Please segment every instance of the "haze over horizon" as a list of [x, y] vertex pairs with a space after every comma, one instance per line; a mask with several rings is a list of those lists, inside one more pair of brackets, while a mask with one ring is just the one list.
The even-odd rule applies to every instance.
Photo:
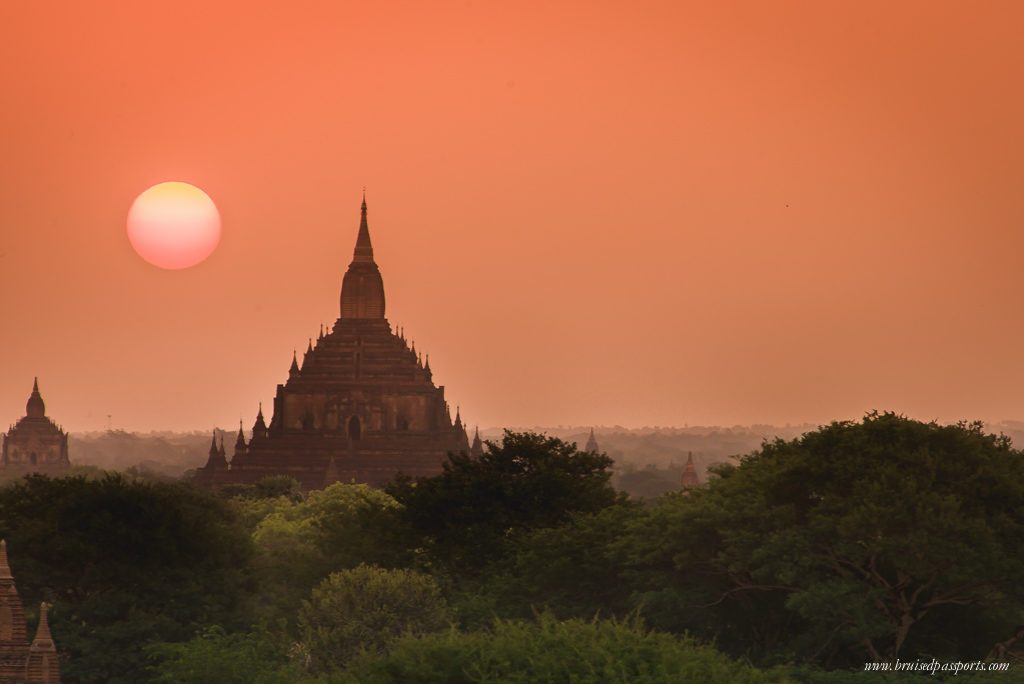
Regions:
[[[123, 1], [103, 5], [14, 3], [0, 10], [0, 147], [0, 427], [21, 418], [36, 375], [51, 418], [74, 432], [114, 428], [136, 431], [251, 427], [260, 401], [268, 418], [276, 385], [285, 381], [293, 353], [337, 318], [341, 280], [355, 244], [362, 187], [366, 186], [370, 230], [387, 297], [387, 318], [429, 356], [435, 379], [470, 426], [822, 424], [879, 409], [939, 422], [1024, 420], [1024, 364], [1021, 360], [1024, 226], [1024, 50], [1018, 37], [1024, 6], [1014, 2], [729, 3], [663, 2], [280, 4], [177, 2], [173, 10]], [[220, 209], [224, 236], [208, 260], [182, 271], [161, 271], [134, 254], [124, 231], [128, 208], [142, 190], [167, 179], [196, 184]]]

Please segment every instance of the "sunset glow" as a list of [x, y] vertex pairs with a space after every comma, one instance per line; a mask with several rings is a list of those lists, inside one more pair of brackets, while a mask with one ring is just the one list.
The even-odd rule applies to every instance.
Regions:
[[218, 245], [221, 232], [220, 216], [215, 205], [208, 195], [195, 186], [181, 182], [166, 182], [153, 186], [138, 196], [128, 213], [127, 224], [128, 238], [136, 252], [149, 263], [165, 269], [181, 269], [196, 265], [206, 259]]
[[[24, 386], [38, 374], [58, 415], [72, 431], [114, 427], [141, 430], [252, 424], [259, 401], [267, 408], [296, 351], [333, 324], [366, 185], [375, 257], [387, 284], [387, 318], [408, 331], [470, 426], [820, 424], [889, 408], [922, 419], [1024, 420], [1024, 315], [1024, 200], [1024, 43], [1020, 39], [1024, 2], [921, 0], [898, 2], [689, 1], [510, 3], [443, 0], [430, 3], [256, 2], [246, 6], [185, 0], [167, 5], [118, 0], [96, 13], [89, 3], [7, 3], [0, 15], [0, 150], [0, 308], [7, 333], [0, 344], [0, 415], [9, 422], [24, 410]], [[160, 180], [185, 180], [210, 193], [224, 221], [219, 246], [212, 227], [179, 255], [179, 232], [158, 230], [151, 245], [125, 241], [125, 213], [142, 190]]]

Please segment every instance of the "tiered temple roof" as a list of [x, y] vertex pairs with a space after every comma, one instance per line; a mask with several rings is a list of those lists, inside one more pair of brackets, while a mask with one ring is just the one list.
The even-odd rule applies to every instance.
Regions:
[[60, 684], [58, 652], [49, 630], [46, 602], [41, 604], [39, 622], [35, 638], [30, 644], [27, 640], [27, 628], [24, 608], [16, 589], [7, 556], [6, 541], [0, 541], [0, 684]]
[[229, 482], [251, 482], [268, 475], [291, 475], [306, 489], [319, 488], [334, 481], [382, 484], [399, 472], [412, 476], [436, 475], [449, 451], [469, 451], [468, 438], [458, 413], [453, 424], [442, 387], [435, 386], [429, 364], [402, 333], [396, 333], [386, 318], [383, 283], [371, 246], [364, 198], [354, 255], [342, 282], [339, 317], [327, 335], [322, 330], [315, 343], [310, 340], [301, 362], [294, 353], [286, 383], [278, 385], [270, 425], [266, 426], [261, 407], [248, 445], [241, 431], [230, 466], [225, 467], [213, 459], [197, 473], [196, 483], [211, 486]]
[[55, 472], [69, 468], [67, 434], [45, 415], [45, 404], [41, 396], [36, 378], [29, 398], [26, 404], [26, 416], [20, 419], [4, 436], [2, 450], [0, 450], [0, 467], [21, 469], [26, 471]]

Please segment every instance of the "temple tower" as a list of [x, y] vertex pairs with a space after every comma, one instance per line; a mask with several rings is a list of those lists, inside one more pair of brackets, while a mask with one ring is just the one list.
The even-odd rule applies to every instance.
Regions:
[[28, 656], [29, 645], [27, 641], [25, 615], [23, 605], [16, 589], [8, 561], [5, 540], [0, 542], [0, 682], [20, 682], [24, 676], [26, 660]]
[[40, 609], [40, 619], [35, 638], [30, 645], [27, 640], [27, 630], [24, 610], [16, 589], [8, 561], [5, 540], [0, 540], [0, 684], [60, 684], [59, 663], [57, 649], [49, 630], [47, 604], [42, 602]]
[[0, 467], [21, 469], [27, 472], [41, 472], [52, 473], [62, 471], [69, 467], [67, 434], [45, 415], [45, 404], [41, 396], [37, 377], [26, 405], [26, 415], [13, 426], [4, 437], [2, 451], [0, 451]]
[[700, 481], [694, 465], [692, 451], [688, 452], [688, 456], [681, 482], [684, 493], [687, 493], [689, 489], [695, 488], [700, 486]]
[[40, 609], [40, 620], [35, 638], [30, 646], [25, 670], [26, 676], [26, 684], [59, 684], [60, 680], [58, 654], [49, 629], [47, 611], [47, 604], [43, 602]]
[[431, 366], [402, 333], [397, 335], [386, 318], [383, 278], [373, 255], [364, 195], [360, 210], [360, 221], [351, 260], [342, 278], [338, 318], [328, 333], [321, 330], [314, 343], [311, 337], [300, 364], [295, 350], [284, 384], [278, 384], [269, 426], [265, 423], [261, 407], [248, 445], [241, 436], [228, 470], [218, 474], [201, 468], [195, 482], [209, 486], [232, 482], [252, 482], [269, 475], [287, 475], [296, 478], [305, 490], [319, 488], [334, 481], [383, 484], [400, 472], [413, 477], [437, 474], [448, 452], [469, 451], [469, 440], [458, 414], [453, 424], [444, 395], [444, 388], [434, 385]]

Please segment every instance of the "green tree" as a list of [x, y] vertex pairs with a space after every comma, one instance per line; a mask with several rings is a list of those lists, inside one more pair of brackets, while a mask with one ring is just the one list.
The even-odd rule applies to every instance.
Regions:
[[293, 684], [300, 679], [303, 670], [299, 664], [289, 662], [290, 642], [277, 631], [259, 627], [245, 633], [230, 634], [217, 625], [203, 630], [202, 634], [185, 643], [158, 644], [147, 650], [160, 662], [156, 668], [154, 681], [169, 684]]
[[556, 621], [551, 615], [541, 615], [536, 621], [495, 622], [493, 630], [465, 633], [454, 630], [421, 638], [406, 638], [394, 644], [386, 655], [370, 654], [353, 663], [347, 671], [330, 678], [330, 682], [358, 682], [362, 684], [410, 684], [444, 682], [451, 684], [498, 682], [530, 684], [537, 682], [576, 682], [580, 684], [634, 684], [670, 682], [700, 682], [708, 684], [783, 684], [790, 681], [783, 670], [760, 671], [687, 638], [646, 631], [637, 620]]
[[155, 642], [187, 640], [201, 624], [239, 625], [244, 619], [245, 599], [253, 587], [248, 568], [252, 558], [252, 542], [227, 502], [182, 484], [144, 483], [113, 475], [92, 481], [81, 477], [53, 479], [37, 474], [0, 490], [0, 536], [7, 538], [12, 570], [26, 605], [44, 599], [53, 604], [50, 620], [52, 632], [63, 656], [62, 681], [67, 682], [139, 683], [150, 680], [144, 647]]
[[556, 526], [568, 520], [573, 512], [595, 512], [617, 502], [617, 494], [609, 483], [612, 460], [604, 455], [578, 451], [575, 444], [538, 434], [506, 431], [501, 445], [488, 441], [486, 451], [478, 459], [465, 454], [450, 454], [440, 475], [415, 480], [399, 479], [385, 490], [405, 506], [404, 516], [411, 528], [419, 534], [421, 542], [433, 561], [447, 568], [458, 568], [471, 573], [510, 551], [510, 540], [516, 533], [531, 529]]
[[355, 568], [333, 573], [314, 590], [309, 601], [304, 601], [297, 617], [314, 669], [322, 671], [338, 668], [364, 650], [376, 653], [382, 652], [393, 640], [408, 634], [422, 634], [445, 629], [449, 624], [445, 602], [436, 583], [428, 576], [408, 570], [390, 570], [372, 566], [362, 565]]
[[467, 599], [461, 596], [460, 614], [463, 624], [483, 626], [493, 621], [494, 617], [527, 619], [541, 609], [560, 619], [624, 616], [631, 612], [630, 588], [625, 576], [626, 566], [613, 552], [616, 543], [624, 537], [635, 519], [645, 513], [639, 506], [617, 505], [592, 513], [576, 513], [566, 523], [557, 527], [534, 529], [519, 537], [509, 557], [491, 567], [476, 587], [476, 592], [490, 600], [482, 602], [487, 611], [476, 615], [468, 614]]
[[1024, 615], [1020, 580], [1024, 571], [1024, 460], [1006, 439], [985, 434], [980, 424], [939, 425], [910, 420], [897, 415], [872, 413], [859, 422], [837, 422], [795, 440], [770, 442], [735, 466], [721, 466], [706, 489], [669, 497], [640, 522], [618, 549], [633, 564], [632, 580], [649, 619], [669, 629], [712, 630], [720, 645], [783, 657], [810, 658], [831, 667], [926, 654], [952, 658], [982, 659], [993, 644], [1008, 637]]
[[244, 502], [246, 514], [251, 520], [254, 513], [260, 518], [254, 525], [253, 536], [258, 551], [257, 565], [263, 586], [261, 593], [266, 619], [291, 618], [303, 598], [329, 573], [367, 563], [390, 567], [407, 564], [411, 557], [399, 515], [401, 506], [386, 493], [368, 486], [336, 483], [323, 490], [312, 491], [305, 499], [297, 501], [286, 496]]

